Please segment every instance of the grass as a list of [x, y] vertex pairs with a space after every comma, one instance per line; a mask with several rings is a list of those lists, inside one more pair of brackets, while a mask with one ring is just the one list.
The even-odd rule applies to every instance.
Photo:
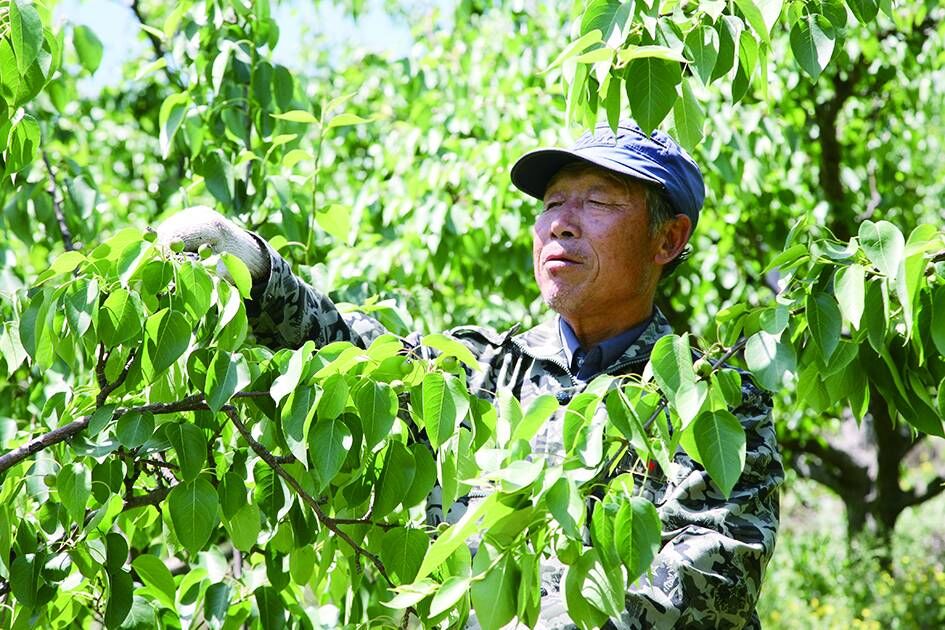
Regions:
[[769, 565], [758, 608], [764, 627], [768, 629], [880, 629], [945, 628], [945, 495], [904, 512], [897, 525], [891, 574], [882, 571], [867, 544], [847, 545], [844, 504], [823, 487], [806, 480], [790, 479], [782, 497], [782, 520], [776, 551]]

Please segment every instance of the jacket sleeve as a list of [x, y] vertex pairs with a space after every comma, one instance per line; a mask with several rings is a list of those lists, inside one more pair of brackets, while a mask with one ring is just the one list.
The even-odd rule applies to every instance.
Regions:
[[[728, 499], [722, 495], [703, 468], [680, 451], [674, 459], [671, 479], [651, 497], [657, 505], [663, 528], [662, 546], [648, 573], [631, 586], [626, 595], [626, 611], [605, 627], [624, 629], [664, 628], [760, 628], [755, 609], [765, 568], [773, 552], [779, 519], [778, 493], [784, 474], [771, 415], [771, 399], [748, 382], [743, 391], [743, 402], [735, 412], [746, 432], [746, 459], [744, 471]], [[542, 619], [548, 628], [574, 627], [567, 619], [564, 597], [558, 586], [559, 576], [544, 587], [548, 594], [542, 599]]]
[[348, 341], [365, 348], [374, 339], [386, 331], [378, 321], [362, 313], [351, 313], [342, 315], [330, 299], [293, 274], [289, 265], [263, 238], [253, 235], [268, 254], [270, 263], [268, 276], [254, 283], [251, 293], [251, 298], [246, 305], [249, 322], [259, 342], [273, 348], [297, 348], [310, 339], [319, 347], [338, 341]]

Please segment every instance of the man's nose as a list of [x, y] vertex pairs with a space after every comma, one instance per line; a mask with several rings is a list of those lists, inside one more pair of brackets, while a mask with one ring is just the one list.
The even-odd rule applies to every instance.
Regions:
[[558, 239], [569, 238], [576, 238], [580, 236], [580, 228], [579, 213], [581, 209], [581, 204], [571, 201], [554, 210], [554, 214], [551, 218], [550, 231], [550, 235], [554, 238]]

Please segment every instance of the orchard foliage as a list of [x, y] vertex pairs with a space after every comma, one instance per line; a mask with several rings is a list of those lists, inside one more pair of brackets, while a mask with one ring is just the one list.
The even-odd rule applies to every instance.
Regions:
[[[818, 224], [783, 212], [749, 236], [762, 238], [763, 260], [712, 260], [752, 240], [707, 210], [696, 239], [715, 239], [695, 257], [723, 286], [696, 291], [691, 272], [678, 280], [704, 348], [693, 362], [693, 335], [663, 338], [641, 379], [601, 377], [565, 406], [546, 396], [525, 406], [500, 389], [493, 404], [468, 393], [464, 375], [479, 368], [464, 347], [446, 335], [426, 334], [417, 352], [392, 333], [364, 349], [346, 343], [274, 350], [255, 345], [247, 314], [250, 274], [231, 256], [182, 256], [157, 249], [144, 226], [197, 203], [212, 204], [262, 234], [312, 282], [378, 317], [395, 334], [414, 326], [434, 332], [452, 323], [531, 324], [540, 312], [529, 275], [528, 206], [506, 185], [509, 163], [524, 150], [559, 141], [563, 118], [589, 122], [621, 111], [654, 128], [672, 111], [676, 134], [690, 147], [698, 145], [714, 108], [742, 101], [734, 116], [750, 119], [752, 90], [789, 90], [801, 76], [823, 81], [849, 27], [883, 18], [871, 2], [826, 2], [576, 2], [575, 45], [560, 46], [566, 16], [547, 6], [486, 8], [462, 2], [449, 32], [435, 29], [436, 16], [420, 21], [418, 44], [406, 60], [369, 55], [338, 69], [325, 51], [306, 52], [311, 70], [304, 74], [271, 61], [280, 31], [267, 2], [219, 1], [136, 7], [155, 57], [130, 63], [124, 86], [81, 98], [75, 83], [97, 69], [103, 49], [90, 28], [68, 26], [54, 33], [44, 5], [18, 0], [0, 5], [4, 180], [1, 356], [6, 378], [0, 386], [0, 625], [237, 626], [397, 625], [409, 614], [429, 625], [459, 625], [473, 609], [484, 627], [499, 627], [514, 618], [534, 627], [540, 604], [538, 584], [541, 560], [552, 554], [569, 565], [565, 586], [569, 611], [581, 627], [597, 627], [622, 605], [624, 589], [647, 570], [661, 536], [655, 506], [634, 495], [631, 476], [609, 477], [609, 469], [629, 447], [667, 471], [678, 447], [700, 462], [723, 493], [729, 493], [744, 466], [744, 432], [729, 410], [740, 402], [740, 355], [758, 383], [816, 415], [848, 408], [861, 419], [878, 394], [894, 414], [923, 434], [942, 435], [945, 415], [945, 240], [939, 223], [902, 230], [879, 216], [839, 235]], [[725, 200], [745, 172], [781, 175], [776, 148], [796, 123], [789, 112], [777, 130], [730, 120], [702, 145], [710, 190]], [[480, 483], [497, 489], [455, 524], [427, 527], [425, 501], [436, 483], [446, 505]], [[560, 465], [532, 460], [529, 440], [555, 412], [562, 415], [569, 439]], [[746, 285], [744, 265], [777, 284], [774, 299]], [[802, 177], [794, 194], [812, 210], [817, 200]], [[768, 183], [746, 182], [747, 193], [764, 194]]]

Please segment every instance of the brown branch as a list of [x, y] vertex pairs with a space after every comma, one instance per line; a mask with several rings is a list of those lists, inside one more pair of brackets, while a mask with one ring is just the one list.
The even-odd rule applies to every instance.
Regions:
[[338, 525], [366, 525], [380, 528], [386, 530], [392, 529], [401, 526], [395, 523], [389, 523], [379, 522], [366, 518], [332, 518], [333, 522]]
[[105, 372], [105, 367], [110, 353], [104, 354], [104, 346], [100, 345], [100, 350], [98, 363], [96, 367], [96, 373], [100, 387], [100, 391], [96, 398], [96, 407], [100, 407], [104, 405], [108, 396], [125, 382], [135, 357], [134, 351], [130, 352], [126, 363], [118, 377], [112, 382], [108, 384]]
[[223, 409], [234, 425], [255, 453], [273, 469], [296, 493], [303, 501], [311, 507], [319, 521], [339, 538], [345, 542], [354, 550], [357, 555], [362, 555], [372, 562], [378, 571], [392, 587], [393, 583], [380, 559], [374, 554], [360, 546], [349, 536], [338, 528], [338, 522], [326, 514], [321, 508], [317, 500], [306, 491], [295, 478], [284, 470], [273, 455], [263, 445], [253, 438], [248, 429], [240, 419], [234, 407], [227, 405]]
[[49, 185], [47, 191], [51, 198], [55, 215], [65, 250], [70, 251], [75, 249], [72, 235], [67, 223], [58, 194], [58, 187], [54, 172], [45, 150], [43, 149], [41, 153], [42, 160], [47, 170]]
[[[23, 445], [0, 456], [0, 474], [6, 470], [38, 452], [71, 438], [86, 428], [91, 418], [91, 414], [34, 438]], [[116, 409], [112, 416], [114, 420], [130, 412], [161, 414], [209, 409], [201, 393], [173, 403], [157, 403], [127, 408]], [[250, 398], [264, 396], [268, 396], [269, 392], [237, 392], [232, 398]]]
[[23, 445], [0, 456], [0, 473], [6, 470], [38, 452], [72, 437], [87, 427], [91, 416], [85, 416], [33, 439]]
[[945, 477], [941, 476], [937, 476], [926, 484], [924, 491], [918, 492], [916, 488], [905, 492], [901, 505], [902, 509], [924, 503], [945, 492]]
[[143, 495], [127, 495], [124, 501], [123, 510], [129, 510], [140, 507], [151, 505], [157, 505], [167, 497], [173, 487], [161, 487]]

